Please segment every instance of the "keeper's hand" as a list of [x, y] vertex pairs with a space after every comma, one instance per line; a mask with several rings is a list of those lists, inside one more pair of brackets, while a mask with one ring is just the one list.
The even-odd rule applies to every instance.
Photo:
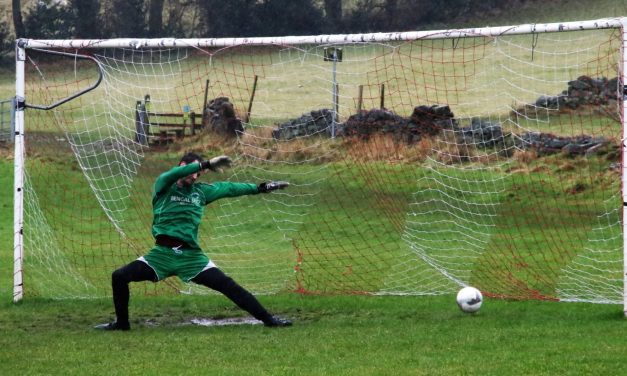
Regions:
[[231, 158], [225, 155], [220, 156], [216, 157], [201, 162], [201, 169], [209, 169], [216, 172], [221, 172], [223, 168], [230, 168], [232, 163]]
[[283, 189], [289, 186], [289, 182], [281, 181], [273, 181], [269, 182], [265, 182], [258, 185], [258, 189], [260, 193], [268, 193], [275, 190], [279, 189]]

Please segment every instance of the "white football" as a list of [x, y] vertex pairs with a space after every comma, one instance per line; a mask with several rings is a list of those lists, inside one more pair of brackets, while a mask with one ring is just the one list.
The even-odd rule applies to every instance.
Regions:
[[473, 287], [468, 286], [461, 289], [458, 293], [456, 298], [458, 306], [463, 312], [470, 313], [477, 312], [480, 308], [482, 304], [483, 300], [483, 296], [479, 290]]

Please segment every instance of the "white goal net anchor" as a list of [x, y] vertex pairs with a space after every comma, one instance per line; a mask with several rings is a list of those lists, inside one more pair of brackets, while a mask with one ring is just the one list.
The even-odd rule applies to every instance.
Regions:
[[[624, 209], [622, 142], [624, 138], [625, 18], [438, 31], [262, 38], [64, 40], [22, 40], [17, 43], [16, 96], [23, 99], [16, 113], [15, 172], [15, 300], [21, 299], [25, 291], [54, 298], [108, 296], [110, 271], [148, 250], [152, 243], [150, 235], [150, 187], [156, 175], [176, 163], [176, 152], [216, 144], [207, 131], [178, 141], [178, 146], [164, 153], [138, 140], [137, 104], [149, 96], [151, 109], [143, 109], [153, 137], [171, 130], [159, 114], [205, 114], [212, 99], [227, 98], [244, 123], [243, 131], [222, 146], [232, 152], [237, 166], [221, 178], [239, 181], [290, 180], [290, 189], [261, 198], [218, 201], [210, 206], [201, 230], [201, 244], [217, 263], [257, 293], [294, 290], [306, 293], [355, 293], [421, 295], [452, 293], [465, 283], [478, 287], [488, 296], [625, 304]], [[201, 292], [192, 287], [173, 282], [145, 290]], [[58, 103], [44, 112], [28, 107], [31, 103]], [[330, 50], [343, 52], [341, 60], [326, 58]], [[273, 226], [257, 230], [269, 217]], [[89, 89], [102, 73], [99, 86]], [[87, 55], [95, 64], [78, 57]]]

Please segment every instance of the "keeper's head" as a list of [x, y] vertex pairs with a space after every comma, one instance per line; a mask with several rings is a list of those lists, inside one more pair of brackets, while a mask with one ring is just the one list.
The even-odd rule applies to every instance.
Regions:
[[203, 160], [201, 156], [197, 154], [192, 152], [189, 152], [182, 156], [178, 166], [185, 165], [195, 162], [200, 162]]
[[[196, 162], [200, 163], [202, 161], [202, 157], [197, 154], [192, 152], [188, 152], [180, 159], [179, 166], [187, 165]], [[177, 182], [179, 186], [189, 186], [193, 185], [198, 178], [201, 172], [197, 172], [180, 179]]]

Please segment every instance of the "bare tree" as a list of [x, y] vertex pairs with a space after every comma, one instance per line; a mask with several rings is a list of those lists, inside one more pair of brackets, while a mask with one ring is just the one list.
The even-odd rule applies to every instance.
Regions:
[[388, 17], [395, 17], [399, 14], [397, 14], [398, 10], [398, 5], [399, 5], [397, 0], [387, 0], [384, 6], [385, 12]]
[[23, 37], [25, 36], [25, 30], [22, 17], [21, 8], [21, 0], [12, 0], [12, 12], [14, 27], [16, 38]]
[[163, 31], [167, 36], [172, 36], [197, 37], [201, 35], [198, 31], [200, 22], [199, 17], [200, 10], [195, 0], [169, 0], [165, 6], [167, 16], [164, 23]]
[[110, 11], [107, 16], [110, 20], [110, 25], [111, 29], [109, 31], [111, 37], [121, 37], [126, 38], [130, 37], [137, 38], [146, 36], [147, 24], [146, 26], [145, 7], [144, 0], [111, 0]]
[[74, 15], [75, 21], [75, 26], [74, 37], [87, 39], [100, 37], [100, 29], [93, 26], [99, 24], [99, 15], [100, 5], [98, 0], [70, 0], [69, 4]]
[[217, 37], [224, 37], [249, 36], [258, 22], [272, 24], [269, 20], [275, 21], [273, 18], [260, 20], [255, 16], [254, 11], [258, 6], [256, 0], [232, 0], [228, 1], [218, 0], [197, 0], [201, 15], [201, 34], [206, 36]]
[[332, 25], [339, 25], [342, 19], [342, 0], [324, 0], [324, 8], [327, 18]]
[[164, 0], [149, 0], [148, 17], [148, 35], [154, 37], [160, 36], [163, 30], [163, 18]]

